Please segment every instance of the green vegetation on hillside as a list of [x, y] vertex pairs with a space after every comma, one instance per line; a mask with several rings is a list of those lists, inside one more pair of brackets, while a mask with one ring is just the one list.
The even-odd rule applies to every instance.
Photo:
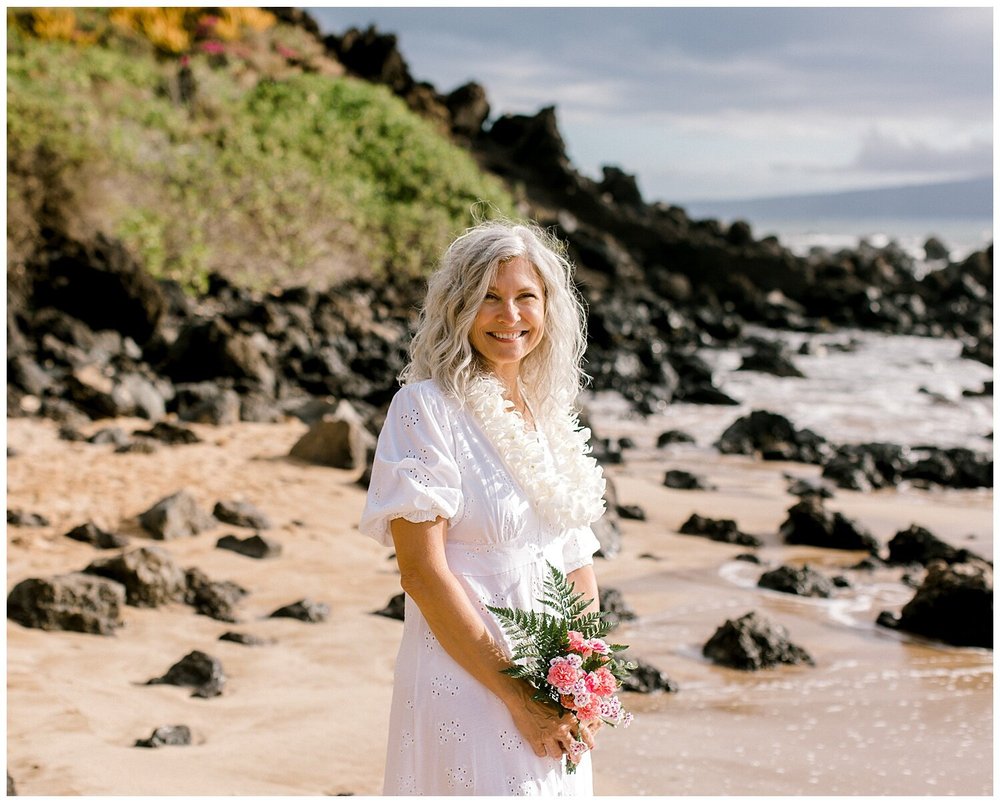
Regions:
[[[484, 200], [501, 214], [513, 215], [513, 202], [498, 181], [480, 172], [469, 156], [382, 87], [336, 75], [296, 69], [315, 42], [302, 31], [279, 24], [265, 32], [254, 31], [236, 46], [226, 42], [177, 56], [110, 22], [93, 8], [66, 33], [45, 37], [8, 14], [8, 269], [16, 270], [38, 241], [40, 224], [57, 225], [78, 236], [100, 230], [126, 241], [153, 274], [173, 278], [193, 289], [203, 286], [209, 271], [217, 271], [239, 283], [259, 287], [296, 283], [324, 284], [347, 273], [420, 273], [432, 266], [450, 237], [472, 222], [471, 207]], [[182, 69], [189, 70], [197, 90], [186, 99]]]

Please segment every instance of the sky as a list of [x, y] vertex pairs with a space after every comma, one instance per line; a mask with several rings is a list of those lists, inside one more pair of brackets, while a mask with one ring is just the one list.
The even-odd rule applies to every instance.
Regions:
[[602, 165], [614, 165], [636, 176], [645, 200], [676, 203], [736, 199], [937, 182], [992, 174], [993, 9], [982, 7], [766, 7], [582, 7], [348, 7], [308, 9], [326, 33], [374, 24], [381, 32], [393, 33], [415, 79], [429, 81], [443, 94], [471, 80], [485, 86], [493, 118], [505, 114], [531, 114], [553, 105], [569, 156], [581, 173], [599, 179]]

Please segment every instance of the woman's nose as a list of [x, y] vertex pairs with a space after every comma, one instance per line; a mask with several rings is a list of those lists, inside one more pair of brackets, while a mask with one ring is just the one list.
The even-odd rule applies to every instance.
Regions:
[[506, 322], [514, 322], [518, 321], [520, 317], [519, 309], [515, 299], [500, 303], [501, 305], [499, 316], [501, 321]]

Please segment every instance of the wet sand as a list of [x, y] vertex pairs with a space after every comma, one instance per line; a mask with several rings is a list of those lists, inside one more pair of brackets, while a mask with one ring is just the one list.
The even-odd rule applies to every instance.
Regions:
[[[160, 545], [183, 567], [199, 566], [212, 580], [233, 580], [252, 592], [239, 606], [244, 620], [236, 626], [197, 615], [188, 606], [125, 610], [126, 626], [112, 637], [32, 630], [7, 621], [7, 765], [21, 795], [272, 795], [379, 794], [398, 622], [371, 614], [399, 590], [389, 552], [356, 533], [364, 497], [351, 472], [306, 465], [285, 457], [306, 426], [296, 421], [273, 425], [193, 426], [206, 443], [162, 448], [154, 455], [115, 455], [111, 447], [59, 441], [51, 421], [10, 420], [7, 443], [19, 453], [7, 461], [8, 507], [46, 514], [52, 524], [43, 528], [7, 528], [8, 590], [21, 579], [77, 571], [104, 553], [62, 535], [87, 519], [132, 537], [132, 546]], [[745, 549], [673, 534], [690, 513], [736, 519], [741, 528], [766, 539], [760, 557], [773, 562], [809, 562], [833, 575], [862, 556], [781, 546], [775, 532], [791, 503], [781, 472], [815, 477], [817, 468], [706, 454], [682, 448], [611, 469], [622, 502], [644, 506], [647, 522], [625, 521], [623, 554], [597, 563], [600, 582], [619, 588], [641, 618], [615, 635], [680, 684], [678, 695], [625, 696], [638, 721], [628, 730], [605, 732], [595, 758], [598, 795], [764, 794], [989, 794], [992, 790], [992, 652], [932, 645], [873, 626], [879, 609], [897, 609], [913, 594], [892, 574], [848, 573], [856, 589], [834, 601], [804, 600], [754, 588], [760, 568], [731, 559]], [[861, 495], [841, 491], [828, 505], [862, 522], [884, 541], [913, 522], [992, 559], [991, 492], [915, 492]], [[182, 488], [190, 490], [207, 511], [221, 499], [243, 499], [260, 507], [276, 525], [264, 534], [283, 543], [282, 556], [260, 562], [213, 546], [222, 534], [250, 534], [225, 524], [188, 539], [152, 543], [140, 531], [135, 518], [157, 500]], [[787, 667], [749, 675], [709, 665], [699, 649], [718, 625], [753, 608], [781, 623], [816, 660], [816, 667]], [[220, 658], [229, 681], [221, 698], [192, 699], [187, 688], [141, 685], [196, 648]], [[305, 597], [329, 604], [332, 617], [321, 625], [267, 617], [275, 608]], [[659, 486], [665, 464], [707, 475], [720, 489], [712, 492], [675, 492]], [[191, 726], [194, 745], [148, 750], [131, 745], [166, 723]], [[272, 646], [248, 647], [217, 640], [230, 629], [276, 639]], [[117, 421], [127, 432], [148, 422]]]

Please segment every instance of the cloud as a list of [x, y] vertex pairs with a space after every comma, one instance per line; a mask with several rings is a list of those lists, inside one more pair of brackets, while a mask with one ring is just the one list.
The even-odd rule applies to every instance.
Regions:
[[965, 144], [950, 148], [932, 145], [918, 140], [886, 135], [874, 129], [865, 134], [855, 160], [847, 169], [871, 172], [935, 172], [955, 174], [982, 175], [991, 173], [993, 157], [992, 142], [984, 139], [973, 140]]
[[991, 8], [899, 7], [632, 8], [568, 7], [460, 7], [442, 8], [336, 7], [312, 11], [326, 31], [375, 23], [381, 31], [395, 33], [413, 75], [446, 91], [472, 79], [486, 87], [493, 117], [508, 113], [529, 114], [554, 104], [570, 152], [588, 171], [603, 163], [617, 163], [653, 188], [658, 176], [673, 175], [673, 192], [694, 196], [704, 191], [724, 196], [723, 183], [731, 180], [731, 192], [744, 192], [744, 184], [799, 181], [804, 189], [854, 181], [863, 184], [915, 176], [988, 174], [992, 171], [993, 29]]

